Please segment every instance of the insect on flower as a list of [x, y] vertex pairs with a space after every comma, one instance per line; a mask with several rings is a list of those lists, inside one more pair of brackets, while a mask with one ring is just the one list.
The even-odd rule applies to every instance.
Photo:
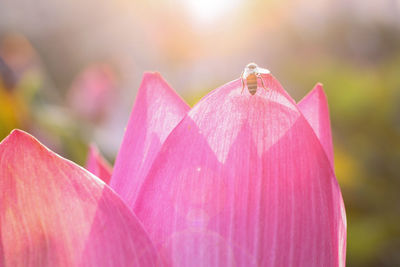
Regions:
[[[257, 89], [257, 82], [269, 90], [260, 97], [237, 97], [242, 82], [238, 79], [216, 89], [205, 97], [192, 109], [177, 95], [159, 73], [146, 73], [140, 86], [119, 153], [111, 175], [97, 177], [74, 163], [52, 152], [27, 133], [16, 130], [0, 143], [0, 266], [99, 266], [103, 267], [138, 266], [149, 267], [232, 266], [243, 267], [252, 266], [269, 267], [273, 266], [344, 267], [346, 260], [346, 216], [342, 195], [333, 170], [333, 150], [328, 105], [322, 86], [318, 84], [298, 105], [272, 75], [263, 75], [265, 70], [248, 65], [241, 80]], [[249, 82], [250, 74], [255, 79], [254, 83]]]
[[246, 80], [247, 86], [249, 91], [251, 95], [254, 95], [257, 91], [258, 86], [257, 79], [260, 78], [262, 83], [263, 88], [266, 89], [264, 82], [261, 75], [264, 74], [269, 74], [270, 72], [268, 69], [260, 68], [257, 64], [253, 63], [249, 63], [242, 72], [241, 76], [242, 86], [242, 94], [245, 86], [244, 80]]

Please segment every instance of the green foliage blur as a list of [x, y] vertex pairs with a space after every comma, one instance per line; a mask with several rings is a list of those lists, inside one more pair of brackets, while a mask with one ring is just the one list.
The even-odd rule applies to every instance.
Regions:
[[[147, 28], [139, 23], [155, 16], [143, 16], [138, 19], [139, 34], [150, 31], [155, 35], [149, 39], [153, 45], [160, 45], [160, 59], [139, 45], [137, 51], [132, 51], [132, 57], [126, 53], [118, 54], [119, 49], [110, 47], [124, 63], [136, 59], [134, 66], [137, 70], [132, 83], [127, 83], [129, 90], [123, 90], [124, 70], [114, 66], [118, 61], [102, 56], [81, 59], [85, 53], [68, 53], [76, 62], [50, 49], [60, 45], [68, 52], [68, 44], [62, 44], [71, 31], [60, 32], [60, 41], [34, 37], [29, 30], [18, 30], [0, 27], [0, 140], [7, 136], [13, 128], [21, 128], [31, 133], [53, 150], [79, 164], [84, 166], [89, 142], [96, 142], [110, 161], [114, 160], [122, 134], [110, 135], [114, 131], [122, 132], [135, 96], [131, 93], [139, 86], [141, 71], [150, 67], [161, 72], [191, 106], [211, 90], [238, 77], [246, 62], [254, 61], [263, 67], [269, 68], [296, 100], [300, 100], [318, 81], [323, 84], [329, 102], [335, 150], [335, 171], [343, 193], [348, 222], [347, 263], [348, 267], [400, 266], [400, 64], [400, 24], [371, 18], [362, 23], [355, 22], [352, 13], [336, 15], [326, 23], [323, 31], [316, 29], [319, 25], [311, 23], [305, 29], [287, 22], [300, 9], [284, 9], [276, 0], [266, 5], [258, 1], [256, 5], [245, 8], [229, 22], [235, 25], [228, 29], [232, 31], [224, 44], [222, 29], [217, 29], [218, 34], [192, 33], [196, 28], [188, 30], [180, 20], [167, 15]], [[224, 68], [211, 69], [216, 61], [202, 60], [208, 54], [219, 57], [215, 43], [222, 45], [227, 56], [221, 56]], [[162, 15], [140, 5], [137, 13]], [[207, 71], [192, 70], [190, 66], [200, 66]], [[268, 16], [261, 16], [268, 9], [274, 11]], [[268, 42], [277, 39], [270, 48], [272, 52], [268, 50]], [[153, 30], [166, 24], [167, 29]], [[107, 140], [114, 144], [110, 150]], [[146, 38], [140, 35], [137, 42]], [[81, 93], [90, 88], [86, 95]], [[245, 24], [242, 28], [235, 26]]]

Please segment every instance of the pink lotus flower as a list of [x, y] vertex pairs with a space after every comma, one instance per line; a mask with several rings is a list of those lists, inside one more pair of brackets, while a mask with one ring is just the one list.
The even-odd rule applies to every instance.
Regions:
[[54, 154], [26, 133], [15, 131], [0, 144], [1, 235], [0, 262], [8, 266], [203, 266], [345, 266], [346, 220], [341, 193], [333, 171], [333, 152], [327, 103], [321, 85], [317, 85], [306, 98], [297, 105], [271, 75], [262, 75], [267, 91], [260, 87], [254, 97], [247, 92], [241, 93], [242, 85], [240, 79], [231, 82], [210, 93], [191, 109], [182, 101], [158, 74], [146, 73], [143, 79], [109, 185], [78, 166]]

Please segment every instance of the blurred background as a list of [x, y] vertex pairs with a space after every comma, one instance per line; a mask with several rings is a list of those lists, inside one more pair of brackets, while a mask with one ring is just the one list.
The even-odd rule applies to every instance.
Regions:
[[259, 1], [229, 0], [159, 0], [144, 1], [124, 0], [109, 1], [89, 0], [50, 1], [0, 0], [0, 140], [14, 128], [21, 128], [31, 133], [52, 149], [81, 165], [85, 162], [88, 144], [93, 141], [112, 163], [116, 156], [142, 74], [146, 70], [159, 71], [179, 94], [191, 105], [211, 90], [238, 77], [246, 64], [253, 61], [271, 70], [295, 99], [300, 100], [318, 81], [323, 83], [329, 100], [335, 148], [335, 167], [346, 205], [348, 224], [347, 266], [400, 266], [400, 0], [280, 0]]

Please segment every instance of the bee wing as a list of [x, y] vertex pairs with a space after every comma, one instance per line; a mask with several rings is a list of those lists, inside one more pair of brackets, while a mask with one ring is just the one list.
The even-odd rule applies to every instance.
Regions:
[[267, 69], [258, 67], [256, 71], [257, 72], [261, 74], [268, 74], [271, 72]]
[[243, 80], [244, 78], [245, 80], [252, 71], [247, 68], [245, 68], [243, 72], [242, 76]]

